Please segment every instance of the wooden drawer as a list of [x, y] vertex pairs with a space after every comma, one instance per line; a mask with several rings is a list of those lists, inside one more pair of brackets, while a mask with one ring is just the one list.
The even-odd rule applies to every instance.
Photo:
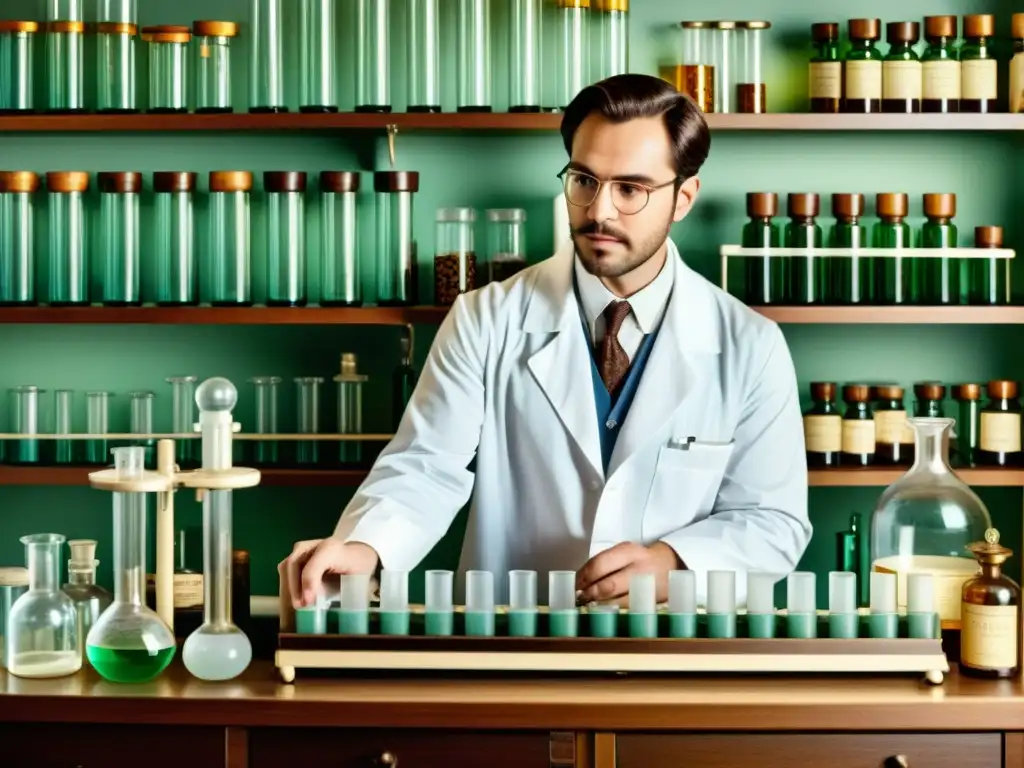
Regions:
[[250, 730], [248, 768], [391, 768], [379, 758], [388, 752], [396, 758], [398, 768], [549, 768], [549, 733], [533, 733], [424, 731], [387, 729], [301, 728], [266, 728]]
[[[616, 768], [776, 768], [999, 768], [1002, 764], [1002, 735], [997, 733], [965, 734], [915, 734], [795, 734], [761, 735], [741, 734], [689, 735], [621, 734], [616, 737]], [[903, 764], [897, 757], [904, 756]]]
[[0, 725], [0, 764], [5, 768], [155, 768], [225, 768], [225, 729], [212, 727], [86, 724], [50, 724], [19, 723]]

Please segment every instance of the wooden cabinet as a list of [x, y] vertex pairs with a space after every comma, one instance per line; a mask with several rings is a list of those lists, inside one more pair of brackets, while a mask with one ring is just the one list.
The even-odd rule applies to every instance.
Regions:
[[895, 733], [891, 734], [735, 734], [694, 735], [674, 734], [617, 734], [615, 768], [734, 768], [738, 766], [745, 768], [999, 768], [1002, 764], [1002, 735], [998, 733], [952, 734]]

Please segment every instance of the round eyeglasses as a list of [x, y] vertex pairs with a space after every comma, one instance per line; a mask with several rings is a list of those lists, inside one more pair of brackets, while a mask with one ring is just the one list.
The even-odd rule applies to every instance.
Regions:
[[570, 204], [579, 207], [589, 207], [597, 198], [603, 186], [609, 185], [613, 205], [622, 215], [635, 215], [646, 207], [653, 192], [678, 183], [678, 177], [659, 185], [651, 186], [638, 183], [615, 180], [602, 181], [591, 175], [577, 170], [566, 168], [557, 175], [562, 181], [566, 198]]

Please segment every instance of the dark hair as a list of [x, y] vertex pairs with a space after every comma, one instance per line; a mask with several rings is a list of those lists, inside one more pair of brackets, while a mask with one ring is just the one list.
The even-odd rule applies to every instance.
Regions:
[[612, 122], [623, 122], [635, 119], [662, 116], [672, 142], [675, 168], [679, 177], [684, 180], [696, 175], [707, 158], [710, 147], [710, 133], [702, 112], [694, 102], [668, 82], [653, 76], [633, 73], [616, 75], [586, 87], [579, 92], [565, 110], [560, 129], [566, 151], [571, 155], [574, 136], [582, 123], [591, 113], [596, 112]]

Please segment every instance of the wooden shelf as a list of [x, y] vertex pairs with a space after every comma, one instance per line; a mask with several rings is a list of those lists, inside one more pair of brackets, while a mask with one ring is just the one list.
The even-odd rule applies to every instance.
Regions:
[[1024, 324], [1024, 306], [762, 306], [753, 308], [761, 314], [781, 324], [1005, 324]]
[[[858, 487], [887, 486], [895, 481], [907, 471], [908, 467], [886, 468], [873, 467], [857, 468], [849, 468], [809, 470], [809, 485], [813, 487]], [[1024, 468], [973, 467], [975, 468], [954, 468], [955, 473], [965, 482], [974, 487], [1024, 487]]]
[[274, 307], [114, 307], [91, 306], [85, 307], [0, 307], [0, 324], [162, 324], [185, 325], [326, 325], [337, 324], [370, 325], [439, 324], [448, 312], [448, 307], [353, 307], [335, 308], [308, 307], [304, 308]]

